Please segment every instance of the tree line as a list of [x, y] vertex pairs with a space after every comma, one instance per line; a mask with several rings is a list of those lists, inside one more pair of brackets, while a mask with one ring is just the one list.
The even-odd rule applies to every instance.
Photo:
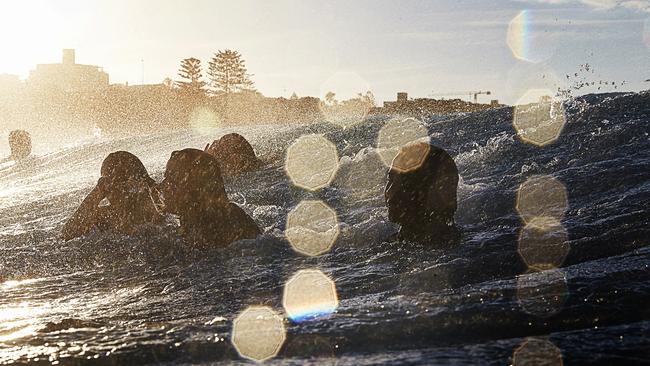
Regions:
[[94, 126], [108, 133], [138, 133], [196, 126], [196, 112], [208, 111], [215, 121], [213, 127], [248, 123], [309, 123], [321, 120], [361, 120], [375, 104], [374, 97], [371, 92], [361, 93], [347, 100], [338, 100], [336, 94], [329, 92], [323, 101], [316, 97], [305, 96], [300, 97], [294, 92], [289, 99], [282, 97], [265, 97], [257, 91], [240, 53], [227, 49], [215, 52], [205, 68], [199, 59], [192, 57], [181, 60], [178, 77], [165, 79], [162, 84], [129, 86], [116, 84], [105, 88], [81, 93], [67, 91], [63, 89], [34, 89], [25, 85], [2, 94], [0, 101], [0, 125], [42, 130], [53, 134], [69, 129], [91, 133]]
[[247, 71], [244, 60], [239, 52], [228, 49], [216, 52], [208, 62], [207, 75], [207, 82], [203, 80], [203, 68], [199, 59], [193, 57], [182, 60], [178, 72], [179, 80], [175, 82], [175, 86], [182, 92], [192, 96], [202, 96], [207, 94], [214, 95], [218, 95], [247, 92], [255, 93], [256, 91], [250, 75]]

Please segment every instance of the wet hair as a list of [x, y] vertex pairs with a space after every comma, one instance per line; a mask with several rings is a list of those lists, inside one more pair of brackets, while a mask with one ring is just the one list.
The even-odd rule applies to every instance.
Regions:
[[166, 189], [174, 191], [174, 195], [176, 203], [175, 206], [179, 208], [179, 204], [186, 207], [201, 205], [208, 208], [214, 205], [222, 206], [228, 203], [228, 200], [221, 173], [221, 169], [218, 161], [212, 155], [197, 149], [189, 148], [172, 152], [171, 156], [166, 166], [164, 184], [167, 188]]
[[27, 131], [23, 130], [15, 130], [10, 132], [9, 137], [9, 144], [12, 158], [18, 160], [23, 159], [27, 157], [31, 154], [32, 149], [31, 136]]
[[260, 230], [252, 219], [236, 204], [229, 202], [221, 174], [219, 162], [211, 155], [198, 149], [186, 149], [173, 152], [167, 164], [165, 172], [165, 179], [161, 185], [164, 197], [164, 201], [167, 212], [179, 214], [182, 231], [186, 240], [200, 247], [211, 246], [224, 246], [236, 240], [243, 239], [253, 239], [260, 234]]
[[[94, 228], [101, 230], [111, 230], [125, 234], [132, 234], [138, 225], [149, 223], [158, 222], [160, 217], [152, 196], [152, 190], [155, 186], [155, 181], [150, 177], [141, 161], [134, 155], [125, 151], [118, 151], [109, 154], [104, 160], [101, 167], [101, 177], [97, 185], [66, 223], [63, 229], [63, 235], [66, 240], [87, 234]], [[105, 206], [100, 203], [106, 199], [110, 205]]]
[[153, 186], [155, 182], [149, 175], [143, 164], [138, 157], [127, 151], [115, 151], [117, 152], [110, 153], [104, 160], [101, 167], [101, 176], [107, 179], [111, 182], [125, 182], [130, 179], [133, 179], [145, 182], [149, 186]]
[[237, 133], [231, 133], [223, 136], [219, 139], [214, 141], [205, 151], [215, 157], [220, 164], [222, 174], [226, 176], [234, 176], [245, 172], [254, 170], [259, 167], [260, 163], [256, 156], [253, 148], [249, 142], [241, 135]]
[[[393, 165], [388, 175], [388, 182], [385, 192], [385, 198], [389, 211], [389, 219], [402, 225], [403, 234], [416, 236], [423, 233], [431, 232], [453, 226], [457, 203], [458, 170], [452, 158], [445, 150], [424, 142], [420, 142], [403, 147], [393, 161]], [[421, 154], [425, 152], [420, 164], [413, 169], [406, 171], [396, 169], [395, 165], [397, 161], [413, 160], [414, 154]]]

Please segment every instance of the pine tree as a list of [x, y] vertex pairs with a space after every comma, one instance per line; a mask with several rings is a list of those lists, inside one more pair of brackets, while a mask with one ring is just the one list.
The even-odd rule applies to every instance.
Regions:
[[178, 74], [183, 80], [176, 82], [182, 92], [186, 92], [191, 95], [198, 96], [204, 93], [205, 82], [201, 80], [202, 76], [201, 67], [201, 61], [193, 57], [191, 58], [183, 59], [181, 62], [181, 66]]
[[254, 86], [252, 82], [245, 66], [245, 62], [237, 51], [227, 49], [223, 51], [219, 50], [209, 62], [208, 75], [210, 79], [210, 86], [214, 94], [227, 94], [248, 91], [255, 91]]

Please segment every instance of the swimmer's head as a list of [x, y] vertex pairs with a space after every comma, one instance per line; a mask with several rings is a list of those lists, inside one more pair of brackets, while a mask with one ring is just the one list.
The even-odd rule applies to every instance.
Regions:
[[9, 144], [11, 152], [11, 157], [15, 160], [20, 160], [26, 158], [31, 154], [32, 148], [31, 139], [30, 135], [27, 131], [21, 130], [15, 130], [10, 132], [9, 137]]
[[230, 176], [235, 176], [245, 172], [254, 170], [258, 168], [260, 163], [251, 144], [241, 135], [236, 133], [231, 133], [223, 136], [207, 147], [205, 151], [213, 156], [219, 161], [222, 175], [227, 177]]
[[203, 208], [218, 207], [223, 207], [228, 204], [228, 200], [223, 181], [219, 164], [217, 160], [209, 154], [200, 150], [189, 148], [173, 152], [167, 164], [161, 188], [166, 211], [177, 214], [182, 214], [194, 210], [199, 211]]
[[417, 168], [407, 171], [392, 168], [389, 172], [388, 181], [385, 191], [385, 199], [390, 220], [399, 224], [406, 230], [424, 230], [435, 227], [453, 225], [453, 217], [456, 210], [456, 193], [458, 181], [458, 172], [454, 162], [447, 152], [430, 144], [421, 142], [408, 145], [401, 150], [392, 162], [409, 159], [411, 155], [426, 151], [426, 155], [422, 162]]
[[146, 169], [140, 159], [128, 152], [124, 151], [118, 151], [110, 154], [104, 159], [101, 168], [101, 174], [107, 199], [113, 205], [129, 200], [136, 196], [142, 196], [149, 193], [147, 189], [153, 187], [155, 183], [153, 179], [149, 177]]
[[207, 150], [206, 152], [216, 155], [220, 153], [222, 149], [226, 149], [238, 153], [254, 153], [252, 148], [249, 142], [241, 135], [237, 133], [231, 133], [223, 136], [218, 140], [214, 141]]

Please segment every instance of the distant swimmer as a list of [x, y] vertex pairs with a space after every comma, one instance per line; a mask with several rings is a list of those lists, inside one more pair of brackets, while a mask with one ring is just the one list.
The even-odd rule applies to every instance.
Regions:
[[[457, 207], [458, 170], [452, 158], [445, 150], [423, 142], [408, 145], [401, 149], [393, 161], [388, 177], [388, 182], [385, 189], [385, 199], [388, 209], [389, 219], [394, 222], [400, 224], [399, 237], [404, 240], [443, 244], [457, 237], [458, 233], [454, 224], [454, 217]], [[421, 159], [421, 164], [414, 165], [414, 169], [406, 171], [396, 168], [399, 162], [412, 161]]]
[[101, 231], [112, 231], [128, 235], [133, 234], [138, 225], [161, 222], [162, 216], [158, 211], [154, 203], [155, 181], [150, 177], [141, 161], [134, 155], [125, 151], [117, 151], [108, 155], [103, 162], [101, 168], [101, 176], [96, 186], [87, 196], [73, 215], [64, 226], [62, 234], [65, 240], [85, 235], [94, 229]]
[[32, 145], [31, 138], [30, 134], [26, 131], [22, 130], [12, 130], [9, 135], [10, 156], [3, 161], [8, 161], [12, 160], [17, 162], [23, 160], [27, 158], [31, 155], [32, 149]]
[[260, 234], [260, 230], [254, 221], [237, 205], [229, 201], [224, 186], [219, 163], [211, 154], [195, 149], [184, 149], [172, 153], [165, 170], [164, 179], [160, 186], [165, 211], [171, 213], [179, 215], [182, 234], [188, 242], [200, 247], [213, 246], [225, 246], [238, 239], [254, 239]]
[[241, 135], [236, 133], [230, 133], [222, 137], [206, 147], [204, 151], [215, 157], [218, 161], [220, 165], [222, 173], [224, 177], [230, 177], [258, 169], [262, 164], [256, 156], [253, 148], [249, 142]]

